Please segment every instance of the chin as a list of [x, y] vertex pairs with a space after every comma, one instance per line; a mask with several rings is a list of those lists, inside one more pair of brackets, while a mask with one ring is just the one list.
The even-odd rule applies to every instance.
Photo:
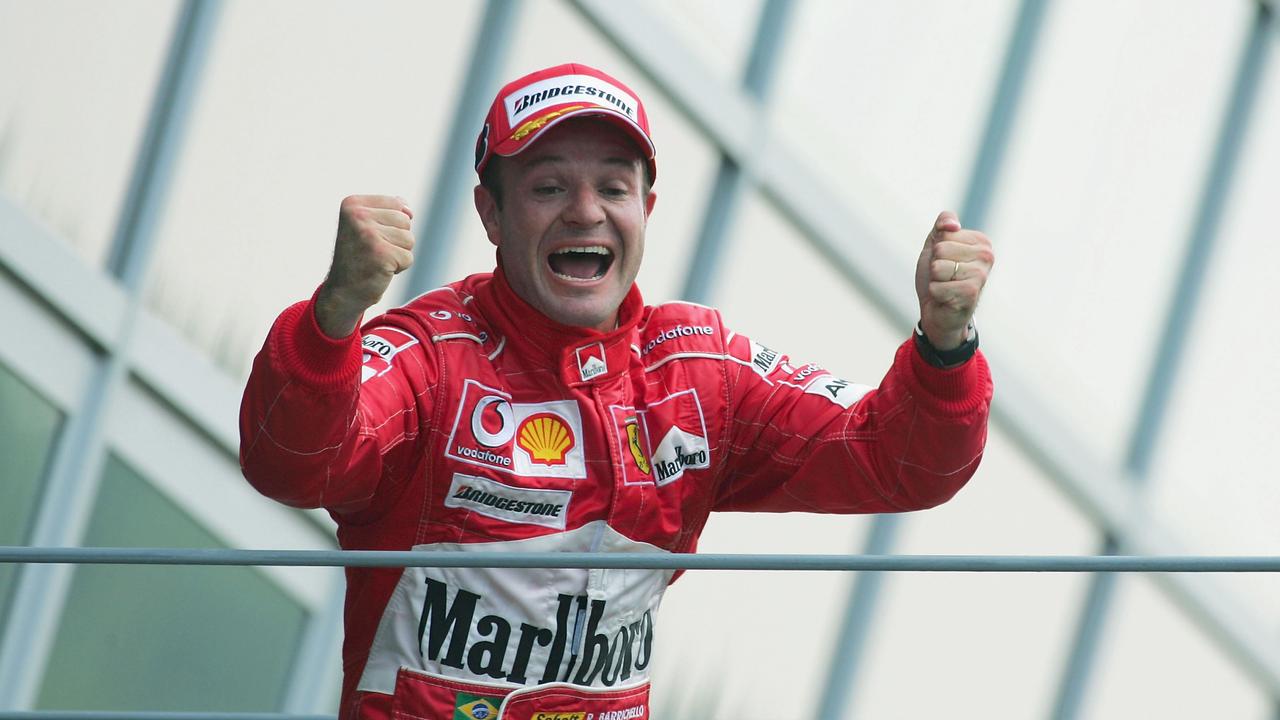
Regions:
[[584, 327], [597, 327], [606, 322], [612, 320], [617, 309], [605, 310], [601, 301], [585, 302], [562, 298], [557, 298], [554, 302], [554, 312], [543, 312], [550, 318], [564, 325]]

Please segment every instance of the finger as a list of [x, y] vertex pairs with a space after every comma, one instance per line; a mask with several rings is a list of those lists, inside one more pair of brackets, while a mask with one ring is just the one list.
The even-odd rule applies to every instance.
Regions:
[[398, 196], [386, 195], [353, 195], [344, 198], [342, 205], [347, 206], [351, 206], [381, 208], [397, 210], [408, 207], [408, 203], [402, 198]]
[[385, 240], [392, 245], [398, 248], [411, 251], [416, 243], [415, 238], [411, 232], [405, 229], [395, 228], [385, 229], [382, 235]]
[[406, 249], [395, 246], [392, 250], [392, 257], [395, 263], [394, 274], [398, 274], [412, 266], [414, 258], [412, 253]]
[[949, 258], [940, 259], [936, 257], [930, 264], [930, 273], [931, 281], [936, 282], [950, 282], [964, 279], [965, 263], [961, 261]]
[[374, 208], [370, 208], [365, 211], [365, 217], [369, 218], [382, 225], [407, 230], [411, 228], [411, 215], [408, 214], [398, 209]]
[[948, 210], [940, 213], [937, 217], [929, 236], [931, 240], [936, 241], [942, 239], [943, 233], [960, 231], [962, 227], [955, 213]]
[[964, 229], [957, 231], [944, 231], [939, 234], [938, 242], [949, 241], [963, 244], [972, 245], [980, 245], [991, 246], [990, 239], [983, 233], [979, 231], [970, 229]]
[[413, 215], [408, 203], [402, 197], [386, 195], [354, 195], [344, 198], [341, 204], [341, 209], [344, 214], [360, 208], [378, 208], [392, 210], [400, 212], [412, 219]]
[[936, 259], [956, 260], [962, 262], [981, 262], [987, 264], [992, 264], [994, 256], [989, 244], [962, 242], [950, 239], [946, 239], [936, 243], [934, 247], [932, 257]]

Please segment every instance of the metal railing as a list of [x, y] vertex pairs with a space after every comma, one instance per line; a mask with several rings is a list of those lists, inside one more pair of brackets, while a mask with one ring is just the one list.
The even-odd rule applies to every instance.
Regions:
[[1092, 556], [1056, 555], [1003, 556], [997, 555], [849, 555], [827, 554], [707, 554], [554, 552], [510, 553], [426, 551], [261, 550], [137, 548], [50, 548], [0, 546], [0, 563], [109, 564], [154, 565], [360, 567], [452, 567], [729, 570], [742, 571], [895, 571], [918, 572], [1155, 572], [1170, 573], [1243, 572], [1280, 572], [1280, 556], [1211, 556], [1207, 555], [1151, 556], [1117, 555]]
[[[1112, 555], [888, 555], [608, 553], [565, 552], [505, 553], [430, 551], [277, 550], [0, 546], [0, 564], [85, 564], [140, 565], [360, 567], [446, 567], [662, 569], [754, 571], [827, 571], [1103, 573], [1239, 573], [1280, 572], [1280, 556], [1171, 555], [1163, 556]], [[99, 711], [0, 711], [0, 720], [335, 720], [333, 715], [230, 712]]]

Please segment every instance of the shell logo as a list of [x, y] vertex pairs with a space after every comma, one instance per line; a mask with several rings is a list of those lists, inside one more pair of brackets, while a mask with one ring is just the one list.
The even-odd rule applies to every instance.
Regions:
[[517, 445], [528, 453], [533, 462], [548, 465], [564, 465], [566, 455], [573, 446], [575, 441], [572, 431], [557, 415], [549, 413], [541, 413], [528, 417], [520, 426], [517, 433]]

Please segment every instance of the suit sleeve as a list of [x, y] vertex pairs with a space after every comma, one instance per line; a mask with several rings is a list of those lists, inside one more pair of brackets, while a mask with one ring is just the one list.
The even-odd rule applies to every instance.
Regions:
[[898, 348], [892, 365], [877, 388], [855, 384], [835, 376], [816, 364], [795, 364], [783, 355], [741, 336], [731, 337], [727, 363], [729, 464], [716, 489], [715, 510], [851, 513], [895, 512], [928, 508], [949, 500], [973, 475], [983, 454], [993, 385], [987, 364], [980, 352], [959, 367], [942, 370], [925, 363], [910, 339]]
[[240, 410], [240, 464], [245, 477], [260, 493], [294, 507], [323, 507], [338, 513], [355, 513], [367, 509], [377, 495], [404, 485], [421, 425], [418, 419], [429, 417], [434, 360], [430, 343], [422, 344], [413, 332], [386, 315], [345, 339], [327, 338], [315, 322], [313, 300], [288, 307], [276, 320], [253, 363]]

